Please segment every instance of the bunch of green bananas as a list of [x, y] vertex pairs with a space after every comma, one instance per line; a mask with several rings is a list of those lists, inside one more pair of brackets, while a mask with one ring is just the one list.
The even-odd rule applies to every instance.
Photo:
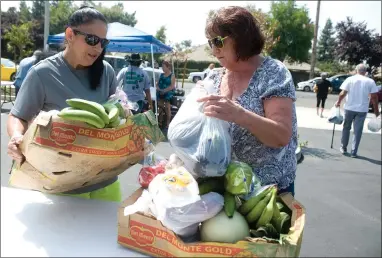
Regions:
[[290, 215], [284, 211], [284, 205], [280, 202], [276, 202], [277, 194], [277, 188], [273, 186], [269, 187], [260, 193], [244, 202], [243, 205], [240, 206], [239, 211], [242, 215], [246, 216], [247, 221], [255, 230], [251, 231], [254, 236], [259, 237], [260, 235], [270, 237], [277, 237], [278, 234], [287, 234], [289, 230], [290, 224]]
[[100, 129], [105, 127], [112, 128], [119, 126], [121, 119], [119, 108], [115, 105], [109, 104], [102, 105], [95, 102], [85, 100], [76, 98], [65, 100], [70, 107], [62, 109], [58, 115], [58, 116], [66, 120], [79, 121], [84, 122], [90, 125]]

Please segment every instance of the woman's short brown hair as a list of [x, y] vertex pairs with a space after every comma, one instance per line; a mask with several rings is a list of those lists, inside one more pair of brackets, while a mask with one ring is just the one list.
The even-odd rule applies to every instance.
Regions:
[[242, 7], [234, 6], [220, 8], [211, 18], [207, 20], [205, 32], [207, 38], [213, 38], [217, 36], [225, 37], [228, 36], [234, 40], [234, 47], [238, 60], [247, 60], [252, 56], [260, 54], [264, 46], [264, 37], [262, 33], [258, 22], [250, 12]]
[[165, 59], [162, 63], [162, 65], [164, 65], [168, 68], [170, 69], [168, 70], [172, 70], [172, 66], [170, 62], [166, 60]]

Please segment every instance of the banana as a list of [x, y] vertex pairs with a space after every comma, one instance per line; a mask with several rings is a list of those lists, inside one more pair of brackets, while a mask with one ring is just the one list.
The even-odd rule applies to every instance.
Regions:
[[72, 98], [74, 99], [70, 99], [66, 100], [67, 104], [70, 106], [74, 108], [83, 110], [88, 111], [95, 114], [101, 118], [105, 124], [109, 124], [109, 119], [108, 115], [105, 110], [105, 109], [102, 105], [95, 102], [85, 100], [77, 98]]
[[280, 212], [279, 218], [275, 219], [272, 218], [272, 223], [278, 232], [282, 234], [287, 234], [289, 230], [290, 226], [290, 215], [284, 212]]
[[109, 128], [115, 128], [119, 126], [121, 121], [122, 120], [118, 117], [120, 116], [117, 116], [116, 120], [115, 120], [111, 122], [106, 126]]
[[235, 196], [228, 192], [225, 192], [224, 195], [224, 208], [226, 215], [230, 218], [232, 218], [236, 209], [236, 203]]
[[258, 204], [247, 214], [246, 218], [248, 222], [248, 223], [252, 223], [258, 220], [262, 213], [269, 201], [272, 195], [273, 191], [269, 192], [268, 193]]
[[256, 224], [256, 228], [258, 228], [264, 226], [270, 222], [273, 216], [274, 212], [274, 208], [276, 204], [275, 201], [277, 191], [276, 189], [272, 191], [272, 196], [270, 200], [263, 211], [259, 219]]
[[119, 111], [118, 107], [114, 106], [116, 105], [110, 104], [104, 104], [103, 106], [108, 114], [109, 120], [109, 124], [114, 122], [115, 121], [116, 121], [119, 116]]
[[207, 193], [212, 192], [223, 193], [224, 189], [224, 184], [222, 180], [222, 178], [217, 178], [211, 177], [213, 178], [209, 178], [205, 181], [199, 184], [199, 195], [203, 195]]
[[257, 204], [260, 201], [270, 192], [273, 187], [269, 187], [257, 195], [251, 198], [244, 202], [244, 204], [240, 206], [239, 211], [242, 215], [247, 215]]
[[277, 200], [276, 204], [278, 208], [280, 211], [284, 208], [284, 204], [278, 201]]
[[104, 122], [100, 117], [93, 113], [85, 110], [80, 110], [72, 108], [65, 108], [57, 115], [60, 117], [67, 120], [71, 120], [85, 122], [98, 128], [102, 128], [106, 127]]
[[280, 211], [278, 206], [276, 202], [275, 201], [273, 211], [273, 215], [271, 221], [273, 223], [280, 218]]

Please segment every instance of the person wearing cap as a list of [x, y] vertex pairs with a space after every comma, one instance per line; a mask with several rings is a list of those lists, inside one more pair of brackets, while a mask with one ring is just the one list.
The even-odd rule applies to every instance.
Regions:
[[150, 78], [144, 70], [139, 67], [143, 61], [138, 53], [135, 53], [130, 56], [125, 57], [129, 63], [129, 66], [124, 68], [118, 73], [117, 78], [117, 84], [121, 85], [129, 100], [138, 104], [139, 109], [132, 113], [141, 113], [144, 105], [145, 96], [148, 101], [150, 111], [152, 108], [152, 102], [150, 90], [150, 84], [151, 86]]
[[31, 67], [41, 61], [43, 56], [43, 52], [39, 50], [36, 50], [31, 57], [27, 57], [21, 60], [19, 67], [17, 71], [14, 84], [16, 97], [17, 97], [18, 93], [25, 78], [27, 74]]
[[[321, 73], [321, 80], [318, 80], [315, 85], [314, 88], [314, 89], [316, 93], [317, 102], [316, 106], [317, 110], [317, 115], [320, 115], [321, 119], [323, 116], [323, 111], [325, 106], [325, 102], [327, 98], [329, 92], [331, 92], [332, 86], [330, 82], [330, 81], [327, 80], [328, 74], [326, 73]], [[319, 114], [319, 107], [321, 103], [321, 111]]]

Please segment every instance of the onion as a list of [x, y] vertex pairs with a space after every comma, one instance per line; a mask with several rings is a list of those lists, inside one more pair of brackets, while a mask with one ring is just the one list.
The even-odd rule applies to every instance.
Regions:
[[216, 242], [231, 243], [235, 243], [241, 240], [245, 240], [245, 238], [250, 236], [249, 229], [247, 222], [243, 216], [239, 213], [236, 210], [232, 218], [228, 218], [223, 209], [219, 214], [212, 218], [203, 222], [201, 228], [201, 240], [204, 242]]

